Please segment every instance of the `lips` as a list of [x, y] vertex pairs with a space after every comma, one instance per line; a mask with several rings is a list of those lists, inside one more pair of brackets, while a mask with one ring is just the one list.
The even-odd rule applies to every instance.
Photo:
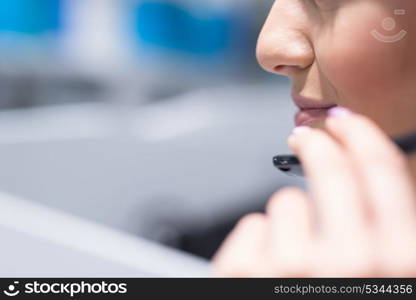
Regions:
[[299, 109], [295, 116], [295, 122], [296, 126], [310, 126], [326, 117], [328, 110], [338, 105], [335, 104], [311, 99], [307, 98], [295, 93], [292, 93], [292, 97], [296, 105]]
[[295, 124], [297, 127], [300, 126], [311, 126], [313, 125], [327, 116], [327, 113], [328, 109], [311, 109], [307, 110], [301, 110], [296, 113], [295, 118]]

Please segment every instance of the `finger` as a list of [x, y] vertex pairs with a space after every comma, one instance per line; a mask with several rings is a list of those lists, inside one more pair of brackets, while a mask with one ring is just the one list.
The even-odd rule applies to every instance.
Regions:
[[307, 276], [308, 272], [308, 255], [312, 245], [313, 233], [313, 225], [310, 208], [310, 199], [301, 189], [293, 188], [284, 188], [275, 194], [269, 202], [266, 209], [271, 239], [269, 248], [271, 252], [269, 256], [272, 258], [276, 271], [276, 276], [280, 277]]
[[362, 180], [367, 188], [367, 192], [377, 225], [378, 233], [375, 237], [380, 246], [377, 255], [384, 269], [385, 274], [412, 274], [416, 265], [414, 252], [416, 248], [415, 240], [416, 232], [415, 215], [416, 208], [413, 182], [404, 156], [399, 150], [376, 125], [366, 118], [356, 114], [344, 114], [344, 118], [329, 118], [327, 122], [327, 129], [349, 149], [357, 163]]
[[266, 219], [264, 215], [255, 213], [243, 217], [238, 223], [235, 228], [226, 239], [213, 259], [214, 276], [222, 277], [262, 277], [266, 276], [265, 250], [267, 246], [267, 230]]
[[312, 197], [316, 203], [318, 213], [322, 232], [327, 235], [336, 240], [340, 240], [340, 236], [347, 243], [364, 232], [365, 224], [363, 210], [362, 192], [353, 169], [348, 155], [336, 141], [327, 134], [320, 130], [310, 128], [295, 131], [295, 134], [289, 138], [289, 145], [298, 155], [304, 167]]
[[378, 222], [386, 229], [394, 231], [405, 226], [412, 230], [415, 228], [416, 202], [414, 188], [414, 184], [404, 155], [400, 151], [376, 125], [368, 119], [360, 115], [344, 113], [342, 117], [330, 117], [327, 121], [327, 128], [330, 133], [340, 141], [351, 155], [360, 177], [372, 209]]

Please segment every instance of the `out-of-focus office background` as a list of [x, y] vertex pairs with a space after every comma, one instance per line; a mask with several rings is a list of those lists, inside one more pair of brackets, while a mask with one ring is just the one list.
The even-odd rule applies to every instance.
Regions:
[[272, 4], [271, 0], [1, 0], [0, 6], [0, 190], [44, 207], [84, 219], [114, 230], [207, 259], [211, 258], [225, 236], [240, 217], [248, 212], [261, 210], [271, 194], [281, 186], [302, 183], [281, 174], [272, 167], [271, 159], [274, 154], [288, 151], [285, 141], [292, 126], [293, 108], [289, 99], [289, 82], [261, 71], [255, 60], [255, 47], [257, 36]]

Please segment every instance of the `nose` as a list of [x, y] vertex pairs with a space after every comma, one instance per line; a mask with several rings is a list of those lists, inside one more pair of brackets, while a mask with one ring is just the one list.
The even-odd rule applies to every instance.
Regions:
[[[308, 68], [313, 64], [315, 57], [313, 47], [308, 34], [307, 17], [300, 7], [296, 9], [293, 8], [295, 0], [289, 0], [291, 3], [286, 0], [280, 0], [275, 2], [273, 7], [259, 37], [257, 45], [257, 59], [260, 65], [266, 70], [270, 72], [291, 77], [297, 72]], [[289, 9], [285, 8], [290, 5]]]

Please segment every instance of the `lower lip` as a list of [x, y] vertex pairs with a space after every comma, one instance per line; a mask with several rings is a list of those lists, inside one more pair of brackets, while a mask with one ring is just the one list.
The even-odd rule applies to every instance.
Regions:
[[316, 123], [320, 120], [324, 119], [327, 115], [330, 108], [323, 108], [321, 109], [307, 109], [298, 111], [295, 116], [295, 124], [297, 127], [300, 126], [311, 126]]

